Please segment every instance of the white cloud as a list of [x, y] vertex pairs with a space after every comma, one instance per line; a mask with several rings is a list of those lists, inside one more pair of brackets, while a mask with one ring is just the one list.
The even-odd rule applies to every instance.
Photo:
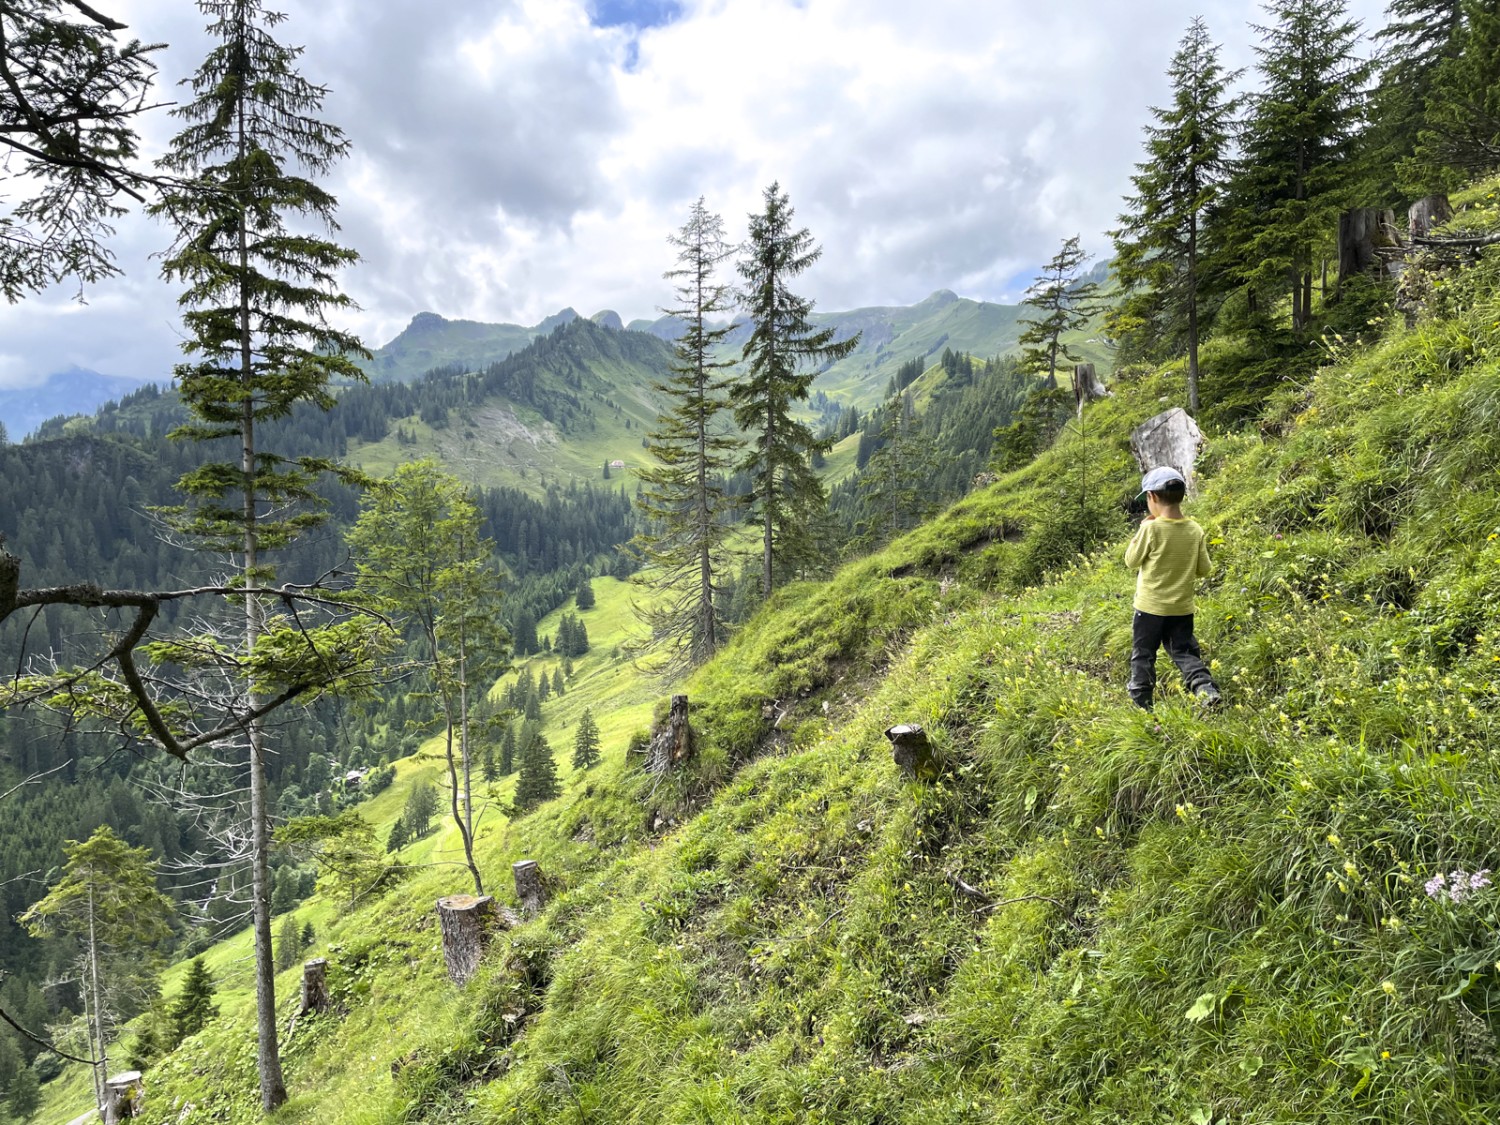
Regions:
[[[1094, 254], [1105, 253], [1150, 105], [1165, 100], [1165, 66], [1190, 18], [1202, 12], [1232, 66], [1253, 62], [1247, 21], [1264, 18], [1245, 0], [1132, 4], [1077, 0], [1042, 5], [1014, 0], [687, 0], [679, 19], [641, 31], [592, 25], [584, 0], [532, 0], [434, 5], [421, 0], [328, 0], [318, 5], [290, 4], [279, 37], [305, 46], [303, 73], [330, 88], [324, 115], [348, 133], [354, 153], [332, 178], [344, 240], [365, 258], [346, 278], [363, 311], [350, 320], [373, 347], [392, 337], [418, 310], [465, 318], [532, 323], [568, 304], [585, 315], [610, 306], [627, 318], [653, 315], [669, 294], [661, 273], [673, 263], [665, 240], [701, 193], [737, 238], [766, 185], [778, 179], [825, 254], [803, 282], [822, 309], [917, 301], [938, 287], [989, 300], [1016, 299], [1027, 273], [1076, 232]], [[0, 384], [35, 381], [72, 363], [116, 374], [165, 376], [178, 356], [173, 293], [155, 280], [168, 233], [134, 216], [122, 224], [116, 247], [127, 277], [95, 289], [82, 312], [67, 306], [67, 289], [0, 311], [7, 363], [0, 366]], [[174, 81], [195, 67], [204, 47], [200, 18], [189, 6], [118, 0], [112, 5], [144, 39], [166, 39], [161, 90], [179, 98]], [[163, 113], [149, 122], [148, 144], [164, 145], [176, 124]], [[1359, 0], [1352, 13], [1378, 25], [1382, 0]]]

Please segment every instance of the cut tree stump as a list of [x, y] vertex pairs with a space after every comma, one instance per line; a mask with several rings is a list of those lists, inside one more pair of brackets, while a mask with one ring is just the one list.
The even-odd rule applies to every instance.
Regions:
[[141, 1071], [126, 1071], [106, 1079], [105, 1086], [104, 1122], [109, 1125], [136, 1117], [142, 1109], [145, 1093], [144, 1084]]
[[668, 772], [692, 757], [695, 749], [695, 741], [688, 718], [689, 708], [687, 695], [672, 695], [667, 717], [654, 733], [648, 747], [646, 766], [648, 772], [659, 774]]
[[331, 1005], [331, 998], [327, 983], [327, 961], [324, 957], [305, 961], [301, 989], [301, 1005], [300, 1014], [321, 1013], [328, 1010]]
[[1084, 406], [1090, 401], [1110, 397], [1110, 393], [1096, 374], [1095, 364], [1090, 363], [1075, 364], [1073, 375], [1073, 387], [1077, 417], [1081, 418]]
[[1392, 209], [1372, 208], [1358, 208], [1343, 212], [1340, 217], [1338, 238], [1339, 256], [1338, 288], [1349, 277], [1361, 274], [1384, 278], [1390, 271], [1391, 251], [1399, 248], [1401, 243], [1395, 224], [1395, 213]]
[[1142, 473], [1159, 466], [1170, 466], [1180, 472], [1190, 491], [1193, 486], [1193, 470], [1199, 450], [1203, 442], [1202, 434], [1192, 417], [1180, 408], [1174, 408], [1148, 420], [1135, 428], [1130, 435], [1130, 446]]
[[462, 894], [440, 898], [437, 903], [445, 962], [450, 979], [462, 988], [477, 970], [498, 922], [498, 913], [493, 897]]
[[1411, 205], [1408, 214], [1408, 226], [1409, 236], [1413, 239], [1430, 237], [1435, 228], [1449, 220], [1453, 213], [1447, 194], [1436, 194], [1421, 198]]
[[542, 912], [547, 902], [547, 893], [545, 876], [536, 860], [523, 860], [513, 863], [513, 874], [516, 892], [523, 914], [528, 917], [534, 917]]
[[893, 759], [906, 778], [913, 779], [924, 779], [935, 777], [938, 772], [938, 763], [926, 733], [919, 724], [903, 724], [887, 729], [884, 735], [893, 743]]

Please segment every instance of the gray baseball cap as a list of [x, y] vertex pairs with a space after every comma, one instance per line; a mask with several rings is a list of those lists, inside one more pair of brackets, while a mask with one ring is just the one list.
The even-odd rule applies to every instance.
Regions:
[[1148, 471], [1143, 477], [1141, 483], [1141, 490], [1135, 500], [1143, 501], [1147, 492], [1155, 492], [1160, 491], [1175, 483], [1185, 486], [1185, 480], [1181, 472], [1170, 466], [1159, 466]]

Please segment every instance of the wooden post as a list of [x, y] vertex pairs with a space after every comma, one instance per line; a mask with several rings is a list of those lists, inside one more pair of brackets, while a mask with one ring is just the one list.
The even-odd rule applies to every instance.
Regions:
[[692, 731], [688, 720], [689, 708], [687, 695], [672, 695], [668, 716], [654, 733], [648, 747], [646, 767], [649, 773], [666, 773], [690, 758], [695, 749]]
[[1131, 432], [1130, 444], [1142, 473], [1159, 466], [1171, 466], [1181, 473], [1190, 491], [1193, 484], [1193, 470], [1198, 452], [1202, 444], [1202, 434], [1194, 420], [1182, 408], [1173, 408], [1146, 421]]
[[938, 763], [924, 730], [919, 724], [905, 724], [886, 729], [885, 736], [893, 743], [893, 760], [908, 779], [931, 778], [938, 774]]
[[121, 1073], [107, 1079], [105, 1085], [104, 1122], [109, 1125], [136, 1117], [140, 1113], [144, 1100], [144, 1085], [141, 1072], [132, 1070]]
[[327, 984], [327, 961], [324, 957], [305, 961], [301, 990], [301, 1005], [300, 1014], [325, 1012], [331, 1006], [331, 998]]
[[461, 894], [438, 899], [437, 908], [441, 928], [444, 957], [450, 979], [461, 987], [473, 976], [482, 960], [495, 926], [497, 911], [492, 897]]
[[1073, 386], [1077, 415], [1080, 419], [1086, 402], [1111, 396], [1095, 372], [1095, 365], [1091, 363], [1075, 364], [1073, 375]]
[[524, 915], [530, 917], [538, 916], [545, 907], [547, 899], [546, 883], [544, 875], [538, 863], [533, 860], [524, 860], [513, 863], [513, 874], [516, 892]]
[[1453, 212], [1447, 194], [1437, 194], [1425, 197], [1414, 202], [1408, 210], [1408, 225], [1409, 235], [1412, 239], [1429, 237], [1434, 229], [1451, 218]]
[[1382, 276], [1386, 271], [1386, 259], [1378, 252], [1398, 245], [1394, 211], [1390, 209], [1370, 208], [1358, 208], [1343, 212], [1340, 217], [1338, 241], [1339, 251], [1338, 287], [1348, 277], [1362, 273]]

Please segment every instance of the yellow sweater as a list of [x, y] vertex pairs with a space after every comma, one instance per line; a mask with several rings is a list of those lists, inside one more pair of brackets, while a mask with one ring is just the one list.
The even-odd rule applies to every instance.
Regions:
[[1212, 570], [1202, 529], [1191, 519], [1158, 519], [1143, 522], [1127, 547], [1124, 558], [1128, 568], [1139, 571], [1134, 606], [1137, 610], [1163, 616], [1189, 615], [1194, 612], [1194, 588], [1197, 580], [1208, 576]]

